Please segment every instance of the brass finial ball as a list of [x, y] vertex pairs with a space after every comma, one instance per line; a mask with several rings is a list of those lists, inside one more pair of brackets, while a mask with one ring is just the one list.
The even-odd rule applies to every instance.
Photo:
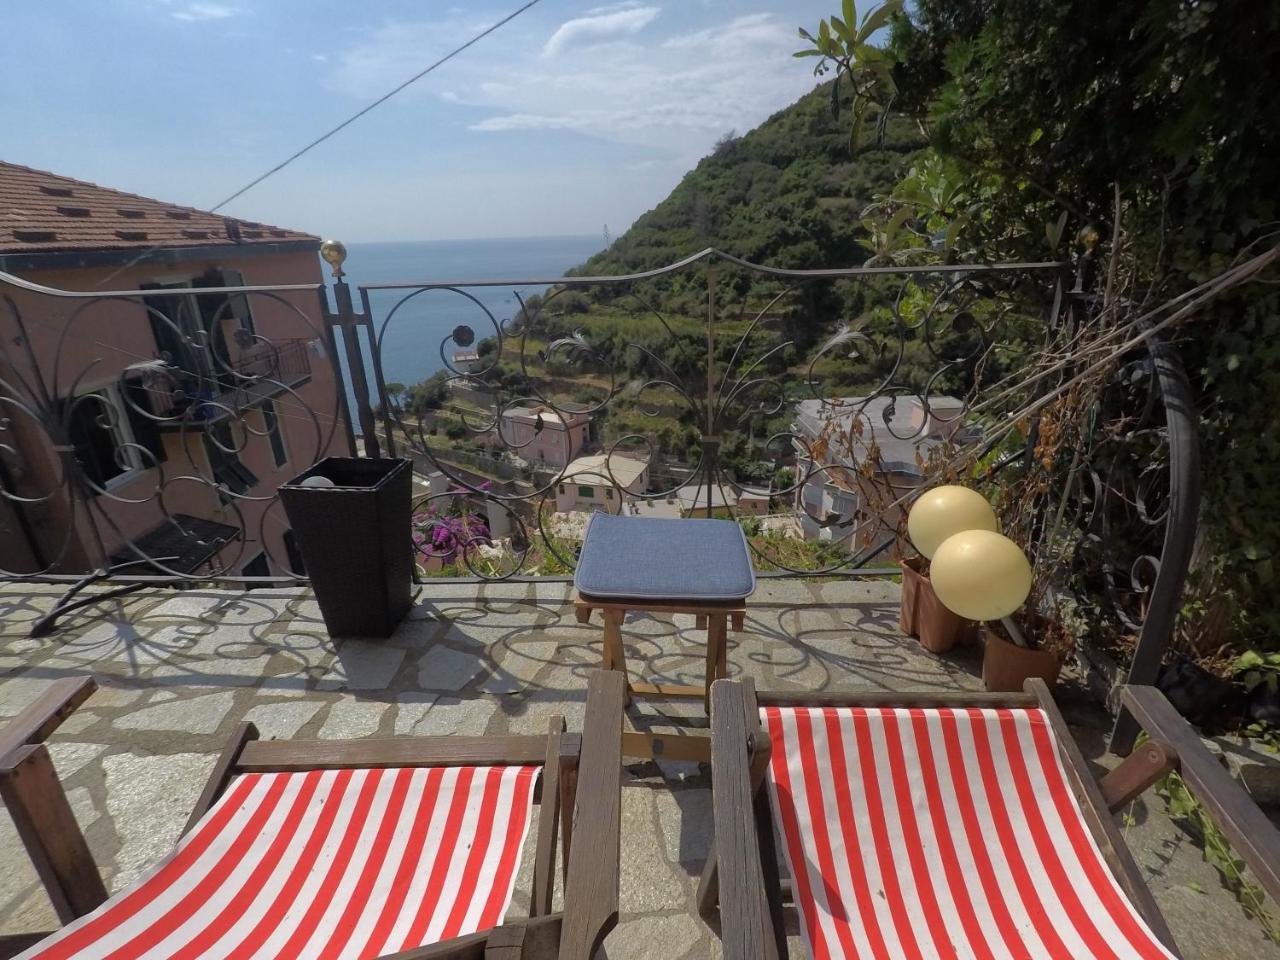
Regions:
[[333, 277], [339, 278], [345, 275], [342, 266], [347, 256], [347, 251], [343, 243], [336, 240], [324, 240], [319, 248], [321, 256], [333, 269]]

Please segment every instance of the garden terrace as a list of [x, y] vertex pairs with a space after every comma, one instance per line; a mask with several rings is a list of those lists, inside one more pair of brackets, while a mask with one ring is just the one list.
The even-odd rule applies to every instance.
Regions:
[[[238, 721], [252, 720], [266, 737], [355, 738], [392, 735], [542, 733], [551, 714], [564, 714], [572, 731], [581, 727], [587, 675], [600, 661], [600, 627], [576, 622], [567, 583], [439, 584], [425, 590], [389, 641], [332, 640], [308, 590], [146, 590], [67, 617], [57, 635], [33, 640], [29, 626], [56, 601], [53, 587], [11, 585], [0, 590], [0, 718], [14, 714], [57, 678], [92, 674], [100, 688], [51, 738], [52, 755], [110, 890], [118, 890], [170, 850], [218, 753]], [[979, 655], [967, 647], [937, 658], [897, 631], [897, 587], [889, 582], [765, 582], [751, 602], [744, 631], [730, 635], [729, 674], [783, 690], [979, 690]], [[718, 943], [695, 913], [695, 890], [712, 832], [708, 767], [694, 763], [627, 760], [623, 784], [621, 922], [605, 943], [610, 957], [676, 960], [719, 956]], [[1124, 815], [1124, 835], [1187, 960], [1266, 960], [1280, 957], [1280, 947], [1268, 942], [1153, 792]], [[697, 682], [702, 671], [701, 636], [690, 616], [630, 618], [624, 626], [633, 678], [658, 676], [678, 682]], [[0, 813], [0, 934], [51, 928], [53, 915], [5, 814]], [[1116, 763], [1103, 746], [1111, 719], [1095, 705], [1070, 670], [1058, 694], [1067, 720], [1095, 771]], [[651, 703], [628, 710], [628, 727], [697, 732], [707, 725], [699, 705], [664, 707]], [[513, 913], [524, 909], [525, 878], [519, 879]], [[792, 929], [792, 957], [804, 955]]]

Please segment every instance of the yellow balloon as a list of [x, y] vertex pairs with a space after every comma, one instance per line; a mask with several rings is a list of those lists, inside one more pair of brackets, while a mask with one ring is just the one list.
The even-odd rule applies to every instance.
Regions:
[[932, 558], [938, 547], [952, 535], [966, 530], [979, 529], [995, 532], [1000, 529], [994, 511], [986, 499], [976, 491], [962, 486], [948, 485], [932, 488], [921, 495], [912, 506], [908, 518], [908, 534], [912, 543], [926, 558]]
[[1032, 579], [1031, 567], [1024, 553], [1014, 542], [1000, 534], [986, 530], [969, 530], [952, 535], [936, 549], [930, 567], [930, 578], [937, 597], [949, 610], [969, 620], [990, 621], [1009, 616], [1024, 603], [1030, 591]]

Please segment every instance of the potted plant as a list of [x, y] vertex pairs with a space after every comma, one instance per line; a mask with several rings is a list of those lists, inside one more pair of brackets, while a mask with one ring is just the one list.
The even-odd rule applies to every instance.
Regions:
[[982, 672], [984, 686], [990, 691], [1020, 691], [1029, 677], [1038, 677], [1051, 687], [1057, 682], [1065, 657], [1073, 643], [1058, 620], [1027, 612], [1024, 616], [1024, 627], [1015, 627], [1018, 639], [1014, 640], [1014, 633], [1001, 621], [983, 624], [981, 633], [984, 646]]
[[[992, 691], [1020, 691], [1029, 677], [1037, 677], [1051, 685], [1056, 683], [1063, 661], [1063, 651], [1070, 648], [1071, 639], [1057, 619], [1040, 614], [1034, 606], [1024, 607], [1033, 585], [1032, 567], [1022, 549], [1009, 538], [990, 530], [968, 530], [953, 535], [936, 548], [931, 567], [933, 586], [941, 602], [957, 614], [983, 623], [984, 651], [982, 675], [985, 687]], [[1013, 617], [1022, 607], [1021, 626]]]
[[902, 577], [900, 625], [904, 633], [917, 637], [926, 649], [934, 653], [945, 653], [958, 643], [968, 642], [976, 637], [978, 624], [955, 613], [938, 599], [929, 576], [929, 561], [938, 547], [953, 534], [971, 529], [995, 531], [998, 527], [995, 514], [989, 503], [976, 491], [961, 486], [948, 485], [931, 488], [917, 499], [908, 516], [908, 537], [920, 554], [901, 560]]
[[904, 633], [917, 638], [925, 649], [936, 654], [945, 653], [958, 644], [969, 642], [976, 638], [978, 624], [958, 616], [941, 603], [933, 589], [928, 573], [929, 561], [924, 555], [901, 559], [900, 564], [902, 572], [900, 611], [900, 627]]

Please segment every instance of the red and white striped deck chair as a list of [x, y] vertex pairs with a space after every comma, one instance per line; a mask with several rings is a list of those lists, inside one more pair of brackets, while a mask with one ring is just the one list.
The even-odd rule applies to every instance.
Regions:
[[[784, 895], [795, 905], [806, 953], [816, 960], [1164, 960], [1177, 955], [1173, 939], [1111, 816], [1171, 769], [1179, 769], [1274, 897], [1280, 887], [1280, 834], [1204, 748], [1199, 739], [1154, 688], [1127, 687], [1124, 702], [1152, 737], [1100, 782], [1094, 782], [1044, 683], [1029, 681], [1026, 694], [757, 694], [749, 681], [717, 681], [712, 692], [712, 765], [716, 844], [698, 896], [703, 916], [720, 929], [727, 960], [776, 960], [787, 956], [783, 908]], [[778, 841], [790, 880], [780, 881]]]
[[[0, 791], [64, 925], [51, 935], [0, 940], [0, 955], [32, 960], [127, 960], [337, 958], [589, 960], [616, 921], [620, 818], [622, 683], [620, 674], [598, 672], [590, 678], [584, 735], [567, 734], [558, 716], [546, 736], [403, 738], [341, 742], [261, 741], [246, 723], [222, 755], [175, 851], [133, 886], [108, 898], [41, 741], [92, 689], [92, 680], [61, 681], [0, 734]], [[527, 836], [539, 803], [530, 917], [505, 921]], [[566, 864], [563, 911], [551, 912], [559, 831]]]

